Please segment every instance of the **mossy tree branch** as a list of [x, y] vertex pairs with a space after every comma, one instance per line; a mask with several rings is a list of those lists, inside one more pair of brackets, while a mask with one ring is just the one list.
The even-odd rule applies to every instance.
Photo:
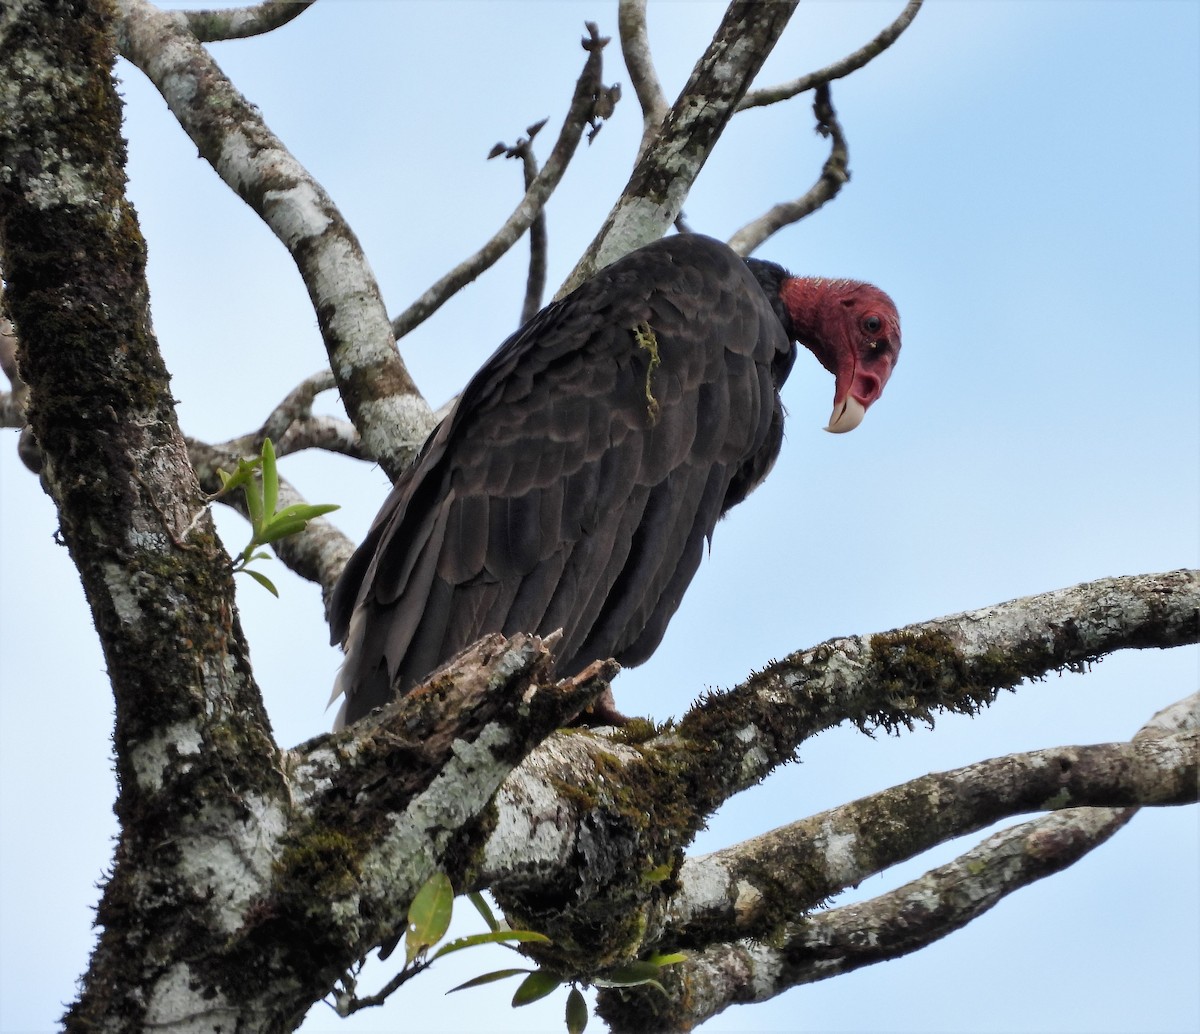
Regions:
[[[115, 51], [109, 6], [94, 0], [48, 3], [17, 0], [0, 21], [0, 177], [0, 232], [6, 264], [7, 306], [20, 332], [19, 364], [29, 387], [28, 414], [43, 457], [42, 480], [58, 508], [61, 533], [78, 569], [105, 656], [116, 707], [114, 742], [119, 790], [115, 809], [122, 828], [113, 867], [96, 916], [103, 931], [67, 1022], [69, 1029], [107, 1029], [142, 1023], [168, 960], [178, 959], [181, 945], [200, 954], [221, 938], [224, 901], [207, 898], [187, 866], [210, 851], [226, 851], [257, 818], [278, 805], [286, 790], [236, 611], [229, 561], [213, 529], [178, 426], [166, 370], [150, 325], [143, 239], [126, 198], [120, 104], [111, 74]], [[167, 896], [147, 872], [161, 873], [175, 892]], [[251, 869], [262, 860], [251, 849], [240, 862]]]
[[[690, 1029], [731, 1005], [766, 1000], [792, 987], [834, 977], [868, 965], [912, 953], [966, 925], [1018, 889], [1068, 868], [1127, 824], [1141, 805], [1196, 802], [1197, 735], [1200, 730], [1200, 697], [1193, 695], [1159, 712], [1128, 743], [1040, 752], [997, 761], [1022, 766], [1035, 796], [1056, 769], [1073, 800], [1064, 803], [1063, 791], [1024, 810], [1061, 809], [998, 832], [947, 864], [934, 867], [919, 878], [865, 902], [802, 914], [815, 905], [814, 894], [795, 902], [789, 894], [799, 886], [767, 888], [749, 883], [765, 871], [754, 865], [742, 868], [738, 907], [757, 912], [755, 894], [766, 889], [777, 910], [778, 924], [767, 934], [762, 927], [748, 939], [729, 941], [719, 937], [665, 974], [668, 995], [603, 991], [598, 1008], [615, 1032]], [[969, 806], [972, 793], [992, 794], [988, 768], [996, 763], [984, 762], [945, 804]], [[884, 807], [874, 814], [873, 828], [884, 835], [906, 821], [901, 811]], [[681, 881], [692, 875], [700, 885], [715, 874], [681, 873]], [[843, 858], [854, 849], [826, 850], [830, 860]], [[1074, 772], [1075, 762], [1089, 753], [1090, 757]], [[799, 859], [791, 867], [805, 872]]]
[[[586, 974], [663, 943], [676, 882], [642, 878], [665, 865], [678, 875], [683, 849], [718, 805], [767, 776], [813, 734], [849, 720], [862, 728], [903, 729], [943, 711], [974, 713], [989, 705], [1001, 691], [1056, 670], [1081, 669], [1108, 653], [1127, 648], [1165, 648], [1200, 641], [1200, 572], [1185, 572], [1107, 579], [875, 635], [833, 640], [780, 661], [734, 689], [705, 697], [675, 726], [659, 733], [634, 725], [614, 741], [588, 733], [554, 738], [515, 773], [496, 800], [506, 834], [488, 843], [479, 880], [493, 888], [520, 925], [545, 931], [556, 943], [545, 963], [564, 972]], [[1124, 747], [1089, 755], [1091, 761], [1125, 762]], [[1050, 799], [1063, 786], [1022, 791]], [[864, 823], [889, 814], [882, 800]], [[818, 889], [818, 897], [835, 890], [836, 881]], [[1094, 792], [1117, 793], [1097, 780]], [[520, 843], [519, 865], [511, 852]], [[582, 856], [586, 866], [568, 864]]]
[[943, 842], [974, 832], [999, 820], [1026, 813], [1075, 807], [1117, 807], [1196, 803], [1200, 734], [1193, 731], [1123, 743], [1054, 748], [1008, 755], [947, 772], [930, 774], [816, 815], [713, 854], [684, 861], [679, 877], [684, 890], [672, 901], [666, 924], [679, 947], [743, 938], [767, 939], [783, 920], [798, 918], [839, 892]]

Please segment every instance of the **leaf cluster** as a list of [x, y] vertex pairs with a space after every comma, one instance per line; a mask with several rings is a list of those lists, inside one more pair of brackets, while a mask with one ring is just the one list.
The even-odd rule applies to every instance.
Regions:
[[233, 573], [245, 573], [277, 597], [279, 593], [272, 581], [260, 572], [249, 568], [251, 562], [271, 557], [261, 547], [304, 531], [310, 520], [341, 508], [336, 504], [294, 504], [278, 509], [279, 485], [275, 450], [269, 437], [263, 440], [261, 455], [249, 461], [240, 458], [233, 474], [218, 468], [223, 488], [209, 500], [214, 500], [240, 488], [244, 493], [247, 513], [252, 529], [251, 540], [233, 561]]

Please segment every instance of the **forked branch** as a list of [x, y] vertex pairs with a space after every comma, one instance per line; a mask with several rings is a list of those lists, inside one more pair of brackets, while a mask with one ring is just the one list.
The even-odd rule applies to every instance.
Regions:
[[150, 78], [200, 152], [223, 180], [261, 216], [292, 255], [308, 291], [343, 400], [367, 450], [394, 479], [433, 425], [432, 414], [397, 353], [380, 291], [357, 239], [330, 197], [267, 127], [258, 111], [241, 96], [179, 15], [166, 14], [143, 0], [119, 0], [119, 42], [122, 52]]
[[[679, 876], [682, 888], [661, 941], [702, 949], [665, 973], [667, 995], [608, 991], [602, 993], [598, 1009], [615, 1030], [689, 1030], [731, 1005], [765, 1000], [794, 987], [914, 952], [968, 924], [1012, 892], [1068, 867], [1122, 828], [1142, 805], [1192, 803], [1196, 801], [1200, 695], [1193, 695], [1154, 716], [1129, 743], [1033, 752], [919, 780], [817, 816], [784, 830], [685, 864]], [[911, 836], [920, 841], [911, 853], [969, 830], [952, 828], [928, 837], [922, 823], [940, 809], [973, 809], [976, 794], [995, 799], [1011, 794], [1007, 811], [1061, 809], [997, 833], [953, 860], [896, 889], [865, 902], [812, 912], [823, 895], [857, 881], [846, 867], [866, 845], [853, 838], [867, 831], [882, 838]], [[723, 919], [695, 911], [681, 928], [673, 923], [698, 900], [721, 898], [714, 890], [728, 877], [732, 882]], [[809, 878], [823, 870], [844, 869], [836, 881]], [[898, 791], [918, 795], [901, 804], [887, 798]], [[950, 777], [963, 781], [958, 787], [928, 783]], [[916, 816], [906, 807], [927, 793]], [[1034, 801], [1055, 782], [1061, 787], [1051, 796]], [[797, 852], [780, 854], [785, 839]], [[981, 812], [972, 829], [987, 822]], [[760, 882], [770, 872], [773, 885]]]
[[609, 38], [599, 36], [595, 23], [587, 23], [589, 35], [583, 39], [582, 44], [588, 55], [558, 139], [546, 162], [527, 190], [523, 199], [502, 226], [482, 248], [439, 279], [403, 312], [392, 321], [392, 331], [397, 341], [430, 316], [450, 298], [498, 260], [531, 225], [560, 181], [579, 143], [586, 125], [596, 126], [598, 100], [603, 102], [603, 110], [607, 110], [608, 94], [602, 83], [602, 52]]

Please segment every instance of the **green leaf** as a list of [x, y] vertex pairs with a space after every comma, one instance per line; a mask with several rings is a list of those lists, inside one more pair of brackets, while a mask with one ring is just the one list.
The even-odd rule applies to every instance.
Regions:
[[572, 988], [568, 996], [566, 1006], [566, 1023], [568, 1034], [583, 1034], [588, 1022], [589, 1016], [586, 1000], [578, 988]]
[[530, 931], [501, 929], [457, 938], [439, 948], [432, 958], [436, 959], [454, 952], [481, 944], [492, 943], [499, 943], [507, 941], [543, 943], [550, 943], [550, 939], [542, 934]]
[[513, 976], [523, 974], [531, 974], [530, 970], [523, 968], [514, 968], [490, 972], [474, 978], [449, 990], [447, 994], [470, 988], [481, 986]]
[[512, 1000], [512, 1006], [516, 1008], [526, 1005], [545, 997], [553, 992], [562, 982], [561, 977], [551, 971], [539, 969], [529, 974], [517, 989]]
[[611, 970], [602, 978], [593, 979], [594, 985], [600, 987], [626, 987], [650, 984], [665, 992], [658, 979], [661, 975], [660, 967], [652, 962], [646, 961], [636, 961]]
[[256, 539], [264, 523], [264, 506], [261, 486], [258, 482], [251, 480], [243, 486], [248, 513]]
[[279, 592], [269, 578], [257, 571], [242, 567], [239, 571], [248, 575], [278, 598]]
[[292, 504], [272, 515], [272, 520], [289, 520], [296, 519], [307, 521], [341, 508], [338, 504]]
[[269, 437], [264, 439], [261, 456], [262, 460], [263, 500], [264, 512], [268, 517], [274, 515], [278, 499], [278, 481], [275, 450]]
[[239, 458], [236, 471], [232, 475], [219, 467], [217, 472], [222, 482], [222, 490], [215, 495], [219, 496], [244, 486], [252, 481], [254, 473], [261, 461], [257, 458], [249, 462]]
[[482, 893], [477, 891], [469, 893], [467, 897], [479, 913], [491, 931], [497, 931], [503, 929], [502, 924], [496, 917]]
[[686, 953], [680, 952], [666, 953], [662, 954], [655, 952], [648, 957], [647, 962], [661, 967], [673, 965], [686, 961], [688, 957]]
[[303, 531], [308, 522], [304, 520], [274, 520], [266, 523], [258, 531], [256, 538], [257, 542], [263, 544], [271, 543]]
[[450, 923], [453, 905], [453, 890], [450, 880], [445, 874], [437, 872], [419, 890], [409, 907], [406, 933], [406, 965], [410, 965], [419, 954], [437, 942], [445, 935]]

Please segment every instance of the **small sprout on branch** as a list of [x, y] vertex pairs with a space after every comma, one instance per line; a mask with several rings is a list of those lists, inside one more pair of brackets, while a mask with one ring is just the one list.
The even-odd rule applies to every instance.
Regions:
[[252, 534], [250, 542], [234, 560], [232, 569], [234, 573], [246, 573], [278, 598], [278, 590], [264, 574], [247, 566], [253, 561], [271, 558], [261, 547], [303, 531], [310, 520], [338, 509], [337, 504], [294, 504], [277, 511], [279, 485], [274, 447], [268, 437], [263, 442], [261, 455], [249, 461], [240, 458], [233, 474], [220, 468], [217, 472], [222, 482], [222, 489], [210, 498], [210, 502], [239, 488], [245, 495], [247, 514], [251, 523]]
[[[448, 993], [486, 985], [513, 976], [526, 975], [513, 996], [512, 1007], [517, 1008], [547, 997], [561, 985], [570, 987], [566, 1004], [565, 1017], [568, 1034], [582, 1034], [588, 1022], [588, 1012], [585, 999], [578, 986], [579, 980], [545, 969], [510, 968], [481, 975], [455, 987]], [[605, 975], [582, 983], [600, 988], [619, 988], [650, 985], [666, 995], [666, 990], [661, 983], [662, 971], [665, 967], [684, 962], [688, 956], [681, 952], [663, 953], [655, 952], [643, 960], [637, 960], [609, 970]]]
[[[430, 955], [429, 951], [441, 941], [449, 927], [453, 913], [454, 893], [451, 881], [444, 873], [436, 872], [424, 883], [410, 903], [405, 930], [405, 962], [402, 968], [378, 993], [360, 998], [356, 996], [353, 976], [347, 975], [342, 979], [343, 991], [337, 994], [334, 1008], [340, 1016], [346, 1017], [365, 1008], [383, 1005], [393, 992], [409, 980], [430, 967], [439, 957], [482, 944], [497, 943], [516, 951], [512, 943], [550, 943], [549, 937], [534, 931], [511, 929], [496, 917], [482, 896], [477, 892], [467, 895], [489, 927], [488, 931], [457, 938], [442, 945]], [[484, 974], [446, 992], [487, 984], [510, 976], [531, 973], [528, 968], [514, 968]]]

